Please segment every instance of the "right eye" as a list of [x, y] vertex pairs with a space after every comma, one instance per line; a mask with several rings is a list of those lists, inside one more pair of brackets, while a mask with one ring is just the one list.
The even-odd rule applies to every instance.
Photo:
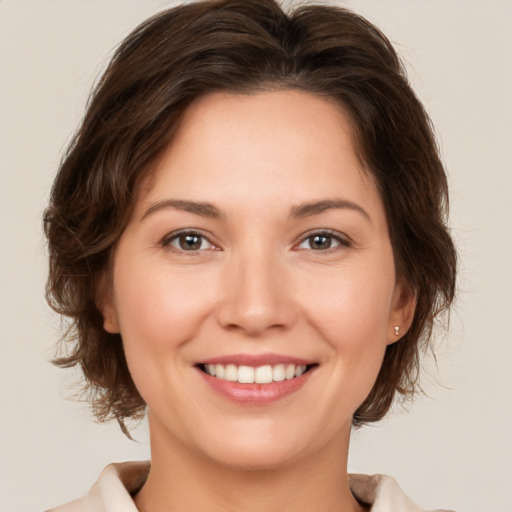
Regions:
[[205, 250], [214, 250], [218, 248], [210, 242], [204, 235], [193, 231], [187, 231], [178, 233], [169, 237], [164, 240], [164, 245], [169, 246], [178, 251], [195, 252]]

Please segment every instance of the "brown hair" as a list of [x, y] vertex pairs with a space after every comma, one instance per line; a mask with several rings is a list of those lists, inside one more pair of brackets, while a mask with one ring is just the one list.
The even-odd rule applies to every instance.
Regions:
[[365, 19], [345, 9], [329, 6], [302, 6], [287, 15], [274, 0], [216, 0], [191, 3], [162, 12], [141, 24], [119, 47], [91, 97], [86, 114], [61, 163], [44, 218], [44, 229], [49, 242], [50, 270], [47, 286], [48, 304], [71, 321], [64, 338], [71, 344], [69, 354], [54, 361], [61, 367], [79, 366], [84, 374], [88, 396], [99, 421], [116, 418], [126, 434], [124, 419], [143, 416], [145, 405], [132, 380], [126, 364], [121, 337], [104, 331], [103, 318], [97, 307], [99, 276], [108, 269], [111, 252], [130, 218], [138, 185], [151, 171], [154, 162], [171, 141], [185, 110], [197, 98], [214, 90], [247, 93], [260, 90], [293, 88], [335, 99], [351, 117], [357, 149], [366, 168], [375, 178], [386, 210], [398, 275], [417, 293], [417, 302], [413, 325], [400, 341], [387, 347], [383, 365], [371, 393], [353, 416], [354, 426], [379, 420], [387, 413], [397, 392], [405, 397], [412, 396], [417, 386], [420, 351], [429, 345], [435, 318], [450, 307], [455, 291], [456, 253], [445, 223], [448, 198], [446, 176], [438, 154], [430, 120], [408, 84], [403, 67], [387, 38]]

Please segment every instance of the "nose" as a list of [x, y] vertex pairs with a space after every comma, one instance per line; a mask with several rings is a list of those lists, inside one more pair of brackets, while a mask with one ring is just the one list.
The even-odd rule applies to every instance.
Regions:
[[217, 318], [220, 325], [225, 329], [243, 332], [246, 336], [255, 337], [262, 336], [269, 332], [289, 329], [297, 319], [297, 311], [287, 277], [285, 265], [274, 255], [261, 251], [256, 255], [253, 250], [251, 254], [241, 253], [233, 257], [225, 269], [224, 282], [222, 297], [217, 309]]

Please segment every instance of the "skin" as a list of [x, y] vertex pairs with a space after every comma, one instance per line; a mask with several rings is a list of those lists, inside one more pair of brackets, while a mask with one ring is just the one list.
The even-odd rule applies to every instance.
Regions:
[[[153, 463], [148, 481], [134, 499], [140, 511], [340, 511], [364, 510], [349, 491], [346, 466], [352, 415], [369, 393], [380, 369], [386, 346], [398, 340], [393, 327], [399, 325], [403, 336], [412, 321], [414, 298], [397, 279], [384, 208], [370, 174], [364, 170], [355, 154], [349, 120], [333, 102], [304, 92], [286, 90], [246, 95], [215, 93], [197, 100], [188, 110], [179, 131], [150, 180], [140, 192], [132, 218], [120, 240], [114, 255], [112, 292], [106, 295], [101, 306], [107, 332], [121, 332], [130, 372], [148, 408]], [[282, 399], [261, 406], [234, 403], [209, 387], [195, 365], [198, 361], [229, 354], [265, 354], [270, 352], [315, 361], [317, 366], [303, 387]], [[168, 200], [208, 203], [220, 213], [217, 218], [166, 204]], [[328, 200], [351, 202], [300, 216], [289, 215], [297, 206]], [[176, 231], [192, 230], [201, 236], [198, 250], [183, 249]], [[322, 245], [315, 245], [312, 235], [327, 231]]]

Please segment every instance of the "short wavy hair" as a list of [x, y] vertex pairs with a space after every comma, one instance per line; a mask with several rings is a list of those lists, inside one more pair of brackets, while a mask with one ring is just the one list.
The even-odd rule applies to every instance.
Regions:
[[431, 343], [435, 319], [449, 308], [454, 298], [457, 257], [446, 223], [448, 200], [447, 181], [429, 118], [408, 83], [404, 67], [387, 38], [367, 20], [346, 9], [323, 5], [302, 5], [288, 13], [274, 0], [216, 0], [188, 3], [162, 12], [141, 24], [120, 45], [91, 96], [84, 118], [60, 164], [43, 221], [49, 249], [49, 273], [46, 296], [51, 307], [69, 320], [65, 335], [67, 354], [53, 360], [60, 367], [78, 366], [83, 372], [86, 395], [98, 420], [117, 419], [126, 434], [125, 419], [142, 417], [146, 407], [128, 371], [121, 336], [104, 331], [103, 318], [97, 306], [101, 275], [110, 272], [111, 253], [130, 218], [140, 182], [150, 175], [159, 156], [169, 145], [186, 110], [197, 98], [214, 91], [246, 93], [278, 89], [301, 90], [335, 100], [349, 116], [358, 155], [365, 168], [375, 179], [386, 211], [397, 274], [416, 293], [417, 301], [413, 324], [401, 340], [387, 347], [382, 367], [371, 392], [352, 418], [355, 426], [382, 419], [397, 396], [412, 397], [418, 386], [420, 355]]

